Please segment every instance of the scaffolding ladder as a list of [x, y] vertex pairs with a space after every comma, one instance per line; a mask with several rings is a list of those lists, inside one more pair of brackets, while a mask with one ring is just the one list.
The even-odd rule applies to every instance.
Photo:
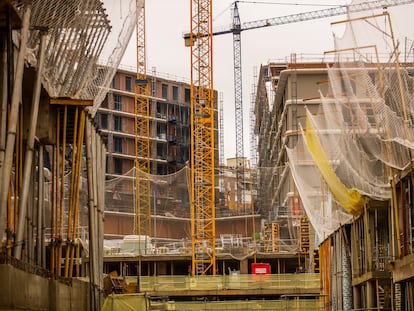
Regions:
[[264, 248], [265, 252], [271, 252], [275, 253], [280, 252], [280, 231], [279, 224], [275, 222], [271, 222], [273, 223], [265, 223], [264, 226]]
[[309, 222], [307, 216], [303, 216], [300, 220], [300, 250], [302, 254], [307, 254], [309, 253], [310, 245], [310, 241]]

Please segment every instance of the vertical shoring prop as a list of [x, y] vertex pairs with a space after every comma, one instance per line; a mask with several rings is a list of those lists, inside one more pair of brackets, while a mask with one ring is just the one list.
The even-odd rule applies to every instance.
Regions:
[[10, 178], [12, 170], [13, 160], [13, 155], [15, 146], [19, 107], [22, 99], [22, 86], [24, 66], [27, 42], [31, 12], [31, 5], [28, 1], [25, 5], [20, 41], [20, 47], [18, 57], [17, 59], [16, 72], [11, 99], [10, 113], [8, 120], [8, 127], [6, 141], [6, 145], [1, 179], [2, 181], [0, 195], [0, 237], [2, 237], [5, 230], [6, 214], [8, 205], [7, 202], [10, 184]]
[[214, 151], [214, 127], [215, 111], [213, 87], [212, 48], [212, 0], [192, 1], [190, 2], [191, 8], [190, 44], [191, 52], [191, 102], [190, 106], [191, 116], [191, 220], [192, 246], [192, 275], [216, 274], [215, 225], [214, 160], [215, 156]]
[[60, 162], [60, 154], [59, 149], [61, 138], [61, 120], [60, 122], [61, 107], [57, 107], [56, 116], [57, 119], [56, 124], [56, 144], [54, 145], [53, 154], [54, 159], [53, 170], [53, 215], [51, 220], [53, 225], [51, 235], [53, 251], [53, 266], [51, 264], [52, 274], [58, 275], [58, 267], [60, 267], [59, 254], [60, 243], [59, 226], [59, 221], [60, 185], [61, 179], [59, 174]]
[[90, 309], [95, 310], [99, 309], [98, 298], [99, 298], [97, 290], [96, 275], [100, 271], [97, 271], [98, 268], [95, 263], [96, 261], [96, 256], [100, 255], [96, 251], [96, 217], [95, 192], [93, 172], [94, 167], [93, 160], [95, 155], [94, 152], [94, 145], [92, 139], [92, 127], [89, 119], [86, 123], [85, 131], [86, 133], [86, 157], [87, 171], [88, 193], [88, 210], [89, 232], [89, 255], [90, 253], [89, 262], [90, 288], [90, 293], [91, 297], [90, 302]]
[[[0, 79], [1, 83], [1, 89], [0, 98], [1, 106], [0, 117], [1, 115], [0, 124], [0, 176], [3, 176], [2, 172], [3, 168], [4, 154], [5, 150], [7, 129], [8, 109], [8, 104], [10, 101], [9, 97], [10, 95], [10, 77], [11, 73], [8, 72], [9, 68], [10, 55], [8, 54], [11, 52], [9, 47], [11, 43], [11, 23], [9, 14], [6, 15], [7, 30], [7, 34], [4, 39], [1, 43], [0, 47], [1, 51], [0, 58], [0, 62], [4, 64]], [[2, 189], [2, 178], [0, 178], [0, 189]]]
[[68, 278], [73, 276], [74, 253], [75, 249], [75, 240], [77, 236], [77, 228], [79, 217], [79, 198], [81, 186], [81, 182], [82, 178], [81, 173], [83, 155], [82, 151], [83, 149], [85, 126], [85, 116], [86, 114], [84, 109], [80, 109], [80, 119], [78, 133], [79, 133], [79, 137], [77, 141], [77, 154], [75, 160], [77, 164], [76, 167], [76, 177], [74, 181], [73, 188], [74, 188], [73, 195], [74, 197], [73, 202], [74, 206], [73, 211], [73, 216], [72, 220], [73, 224], [68, 223], [68, 227], [71, 226], [73, 227], [72, 232], [70, 238], [71, 248], [70, 257], [70, 266]]
[[79, 197], [81, 176], [82, 158], [82, 149], [84, 140], [85, 122], [85, 111], [76, 106], [75, 113], [75, 121], [73, 143], [71, 178], [69, 197], [69, 206], [67, 226], [67, 242], [65, 266], [65, 277], [72, 277], [74, 260], [74, 244], [77, 232], [77, 224], [79, 209]]
[[72, 245], [71, 234], [72, 236], [72, 225], [71, 227], [73, 217], [74, 193], [75, 186], [74, 188], [75, 179], [77, 175], [77, 171], [76, 167], [77, 163], [76, 159], [77, 157], [77, 143], [78, 125], [77, 127], [78, 119], [78, 107], [75, 107], [74, 117], [73, 134], [72, 150], [71, 157], [72, 155], [71, 163], [70, 178], [68, 198], [67, 224], [66, 241], [66, 249], [64, 271], [64, 277], [68, 277], [69, 261], [69, 255], [71, 251]]
[[31, 106], [30, 117], [29, 131], [26, 143], [25, 160], [23, 170], [23, 184], [22, 186], [19, 204], [19, 217], [16, 238], [16, 244], [14, 252], [14, 257], [21, 260], [21, 255], [24, 232], [24, 228], [27, 212], [28, 196], [31, 178], [35, 140], [35, 137], [37, 125], [40, 99], [41, 85], [41, 76], [43, 72], [43, 67], [45, 56], [46, 33], [42, 31], [40, 34], [40, 38], [38, 62], [38, 66], [35, 79]]
[[[50, 252], [51, 253], [50, 258], [51, 262], [50, 266], [50, 270], [53, 275], [56, 262], [55, 258], [56, 248], [56, 235], [55, 237], [56, 231], [56, 200], [57, 200], [56, 196], [57, 190], [56, 192], [57, 180], [56, 176], [57, 158], [57, 147], [56, 143], [53, 147], [53, 152], [52, 159], [53, 157], [52, 172], [51, 195], [51, 209], [50, 226], [51, 230], [50, 235], [51, 235]], [[57, 126], [56, 130], [57, 132], [56, 136], [58, 141], [59, 134], [59, 130], [58, 132], [59, 127]], [[57, 119], [57, 123], [59, 123], [59, 119]]]
[[37, 257], [36, 264], [44, 268], [42, 254], [43, 256], [44, 238], [43, 222], [44, 198], [44, 158], [43, 160], [44, 152], [43, 145], [39, 144], [38, 159], [38, 191], [37, 214], [37, 228], [36, 249], [36, 253]]
[[[19, 110], [19, 115], [17, 132], [17, 136], [15, 150], [15, 159], [14, 186], [14, 191], [13, 195], [14, 197], [13, 204], [14, 214], [13, 227], [12, 229], [15, 233], [17, 226], [19, 219], [19, 203], [20, 191], [22, 184], [23, 158], [22, 160], [23, 146], [23, 107], [21, 104]], [[26, 256], [27, 258], [27, 251]]]
[[[73, 132], [72, 151], [71, 172], [69, 188], [69, 200], [67, 216], [67, 231], [65, 263], [64, 272], [64, 276], [68, 278], [69, 260], [73, 242], [72, 235], [72, 226], [74, 214], [73, 207], [75, 203], [76, 181], [78, 177], [78, 172], [77, 168], [78, 162], [77, 163], [78, 155], [78, 144], [77, 140], [79, 131], [78, 123], [79, 107], [75, 107], [74, 117]], [[64, 107], [67, 109], [67, 106]]]
[[[99, 254], [103, 254], [104, 250], [104, 244], [103, 246], [104, 236], [104, 228], [103, 224], [104, 220], [105, 196], [105, 170], [101, 169], [106, 167], [106, 148], [100, 135], [96, 134], [98, 144], [97, 147], [100, 153], [100, 158], [98, 158], [97, 166], [98, 178], [98, 195], [97, 199], [98, 205], [98, 224], [99, 246], [98, 250]], [[103, 262], [103, 256], [99, 256], [99, 260], [98, 264], [99, 270], [99, 285], [101, 290], [100, 293], [100, 304], [104, 303], [103, 302], [103, 290], [104, 286], [103, 282], [103, 276], [102, 272], [104, 271]]]
[[98, 167], [97, 162], [99, 158], [97, 146], [96, 142], [97, 138], [93, 127], [91, 123], [91, 146], [93, 158], [92, 159], [92, 174], [93, 188], [94, 220], [94, 231], [92, 237], [95, 241], [94, 246], [94, 253], [96, 254], [93, 259], [94, 269], [94, 282], [96, 294], [96, 305], [99, 309], [100, 303], [100, 292], [99, 281], [101, 273], [99, 269], [99, 260], [100, 256], [99, 247], [99, 224], [98, 220], [99, 216], [98, 195]]
[[[60, 179], [58, 178], [60, 182], [59, 186], [60, 186], [59, 192], [58, 211], [59, 218], [57, 221], [58, 225], [57, 232], [58, 237], [57, 270], [57, 276], [61, 276], [61, 268], [63, 248], [63, 227], [65, 208], [64, 209], [65, 201], [64, 203], [65, 189], [65, 164], [66, 144], [68, 109], [67, 104], [63, 108], [63, 119], [61, 143], [57, 145], [59, 163], [58, 168], [58, 175], [60, 170]], [[58, 117], [60, 118], [60, 113]]]

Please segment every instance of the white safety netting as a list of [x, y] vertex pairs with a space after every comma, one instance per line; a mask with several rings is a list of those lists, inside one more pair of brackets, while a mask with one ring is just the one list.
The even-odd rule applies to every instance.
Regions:
[[290, 170], [300, 197], [302, 205], [320, 241], [322, 241], [337, 229], [341, 224], [345, 224], [351, 221], [353, 216], [347, 213], [339, 206], [330, 192], [328, 187], [321, 174], [310, 153], [304, 144], [303, 139], [299, 138], [297, 145], [293, 149], [287, 148]]
[[121, 176], [109, 179], [105, 182], [105, 210], [118, 213], [135, 213], [135, 183], [136, 173], [137, 171], [141, 179], [148, 179], [150, 183], [150, 197], [151, 215], [157, 215], [169, 217], [190, 218], [190, 207], [188, 177], [189, 169], [186, 167], [174, 173], [166, 175], [153, 175], [139, 171], [134, 168]]
[[[387, 199], [391, 197], [390, 185], [385, 164], [378, 160], [369, 148], [365, 148], [364, 143], [365, 139], [361, 142], [358, 135], [366, 136], [367, 139], [371, 138], [372, 134], [370, 133], [361, 134], [361, 130], [358, 126], [349, 128], [344, 121], [346, 118], [342, 112], [344, 111], [343, 105], [339, 100], [333, 103], [322, 96], [322, 101], [323, 113], [318, 115], [312, 115], [307, 109], [307, 129], [308, 133], [313, 130], [319, 141], [318, 148], [321, 147], [329, 162], [324, 163], [332, 168], [341, 181], [346, 187], [355, 189], [362, 194], [378, 200]], [[317, 147], [306, 139], [308, 145], [308, 149]]]
[[414, 105], [412, 72], [400, 64], [398, 46], [393, 35], [390, 15], [381, 13], [376, 15], [366, 12], [350, 14], [345, 23], [333, 24], [335, 49], [335, 62], [328, 65], [329, 85], [329, 92], [321, 95], [321, 107], [316, 115], [307, 110], [306, 117], [306, 126], [296, 147], [288, 150], [289, 162], [295, 182], [307, 214], [320, 238], [324, 238], [353, 217], [361, 214], [368, 200], [386, 200], [391, 198], [391, 180], [395, 171], [404, 170], [411, 164], [411, 153], [414, 146], [413, 117]]
[[[106, 0], [102, 1], [98, 0], [31, 0], [31, 6], [30, 33], [28, 41], [28, 50], [26, 59], [32, 66], [36, 67], [39, 47], [39, 32], [46, 32], [47, 38], [45, 59], [42, 77], [42, 83], [51, 97], [64, 97], [68, 98], [93, 100], [92, 114], [95, 114], [96, 110], [104, 98], [121, 59], [124, 53], [135, 27], [137, 6], [143, 6], [143, 1], [130, 0], [114, 1]], [[21, 13], [24, 9], [23, 2], [14, 0], [14, 4]]]

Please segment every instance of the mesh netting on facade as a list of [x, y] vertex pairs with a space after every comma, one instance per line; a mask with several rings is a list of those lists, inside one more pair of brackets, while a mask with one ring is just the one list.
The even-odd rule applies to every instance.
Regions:
[[[120, 1], [78, 0], [67, 1], [63, 0], [50, 1], [46, 0], [32, 0], [31, 4], [30, 35], [28, 41], [27, 61], [33, 66], [37, 67], [37, 58], [39, 46], [39, 36], [40, 32], [46, 32], [47, 39], [46, 52], [42, 80], [44, 86], [51, 97], [66, 97], [74, 99], [86, 99], [95, 101], [91, 113], [93, 114], [104, 98], [117, 68], [134, 30], [137, 1], [133, 0]], [[22, 1], [14, 1], [14, 5], [22, 12], [25, 8]], [[142, 5], [142, 1], [138, 1], [138, 5]]]
[[[151, 214], [175, 217], [190, 218], [190, 212], [188, 178], [189, 171], [186, 167], [176, 173], [165, 175], [151, 175], [138, 170], [141, 177], [149, 179], [151, 192], [150, 193]], [[135, 200], [134, 196], [135, 178], [135, 172], [138, 171], [134, 168], [122, 176], [107, 180], [105, 185], [106, 193], [106, 210], [109, 211], [127, 213], [135, 213]]]
[[303, 143], [301, 139], [296, 147], [288, 150], [289, 160], [295, 182], [307, 213], [319, 236], [323, 238], [343, 224], [361, 213], [369, 200], [388, 200], [391, 196], [391, 180], [395, 171], [403, 170], [410, 164], [411, 154], [414, 144], [414, 135], [412, 123], [414, 110], [413, 89], [413, 81], [409, 71], [399, 64], [397, 45], [393, 36], [390, 17], [387, 13], [368, 16], [366, 12], [349, 15], [346, 23], [333, 24], [333, 28], [344, 26], [340, 35], [335, 35], [335, 63], [328, 68], [330, 91], [326, 94], [321, 94], [321, 106], [316, 115], [307, 110], [306, 127], [302, 132]]

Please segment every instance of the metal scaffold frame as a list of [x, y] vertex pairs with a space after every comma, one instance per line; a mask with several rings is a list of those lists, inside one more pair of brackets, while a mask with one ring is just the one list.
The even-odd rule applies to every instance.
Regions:
[[190, 35], [191, 57], [191, 214], [192, 220], [191, 224], [192, 238], [192, 275], [216, 274], [215, 243], [215, 229], [214, 158], [214, 101], [212, 67], [212, 4], [210, 0], [202, 0], [200, 1], [191, 1], [191, 24]]

